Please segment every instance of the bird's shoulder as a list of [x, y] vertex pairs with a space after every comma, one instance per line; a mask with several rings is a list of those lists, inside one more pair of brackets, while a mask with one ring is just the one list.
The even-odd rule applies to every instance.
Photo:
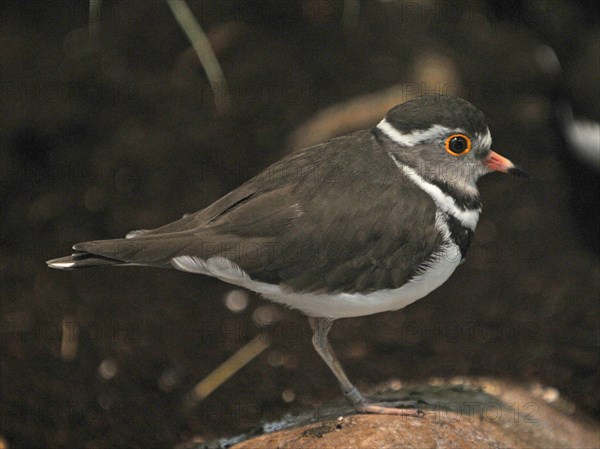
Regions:
[[[299, 203], [311, 202], [314, 197], [331, 195], [339, 187], [347, 185], [350, 178], [357, 185], [371, 185], [373, 178], [379, 177], [374, 163], [379, 155], [373, 155], [373, 137], [369, 131], [361, 131], [337, 138], [290, 154], [271, 165], [255, 176], [202, 210], [186, 214], [180, 219], [154, 229], [129, 232], [128, 237], [134, 237], [200, 230], [208, 228], [215, 229], [233, 225], [237, 222], [244, 224], [251, 218], [262, 218], [276, 208], [284, 221], [298, 216]], [[382, 165], [389, 165], [390, 160], [384, 160]]]

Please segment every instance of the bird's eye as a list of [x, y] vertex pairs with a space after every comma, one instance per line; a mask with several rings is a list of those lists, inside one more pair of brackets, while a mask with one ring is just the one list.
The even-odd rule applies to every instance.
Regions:
[[471, 149], [471, 141], [469, 137], [463, 134], [453, 134], [446, 139], [445, 144], [445, 148], [448, 153], [454, 156], [461, 156], [467, 154]]

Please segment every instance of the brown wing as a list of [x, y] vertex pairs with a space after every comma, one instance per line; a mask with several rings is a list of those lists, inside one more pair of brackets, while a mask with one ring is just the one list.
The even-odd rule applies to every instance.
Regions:
[[435, 228], [435, 206], [427, 195], [403, 176], [384, 150], [368, 131], [361, 131], [305, 150], [281, 161], [204, 210], [135, 238], [77, 244], [75, 249], [135, 264], [165, 266], [177, 255], [197, 256], [202, 259], [221, 255], [235, 262], [254, 279], [271, 283], [283, 283], [299, 291], [357, 291], [364, 292], [385, 288], [398, 288], [416, 273], [423, 260], [427, 259], [440, 244], [439, 232]]

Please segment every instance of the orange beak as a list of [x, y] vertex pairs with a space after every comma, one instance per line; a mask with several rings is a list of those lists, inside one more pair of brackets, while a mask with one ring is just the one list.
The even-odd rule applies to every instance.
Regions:
[[513, 174], [519, 176], [526, 177], [530, 177], [528, 173], [514, 164], [508, 159], [491, 150], [487, 157], [482, 161], [485, 166], [491, 170], [500, 172]]

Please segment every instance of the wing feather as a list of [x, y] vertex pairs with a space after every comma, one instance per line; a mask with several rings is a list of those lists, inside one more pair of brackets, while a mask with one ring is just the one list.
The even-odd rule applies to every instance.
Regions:
[[416, 274], [423, 261], [429, 258], [440, 244], [440, 236], [435, 226], [435, 206], [430, 198], [400, 172], [379, 142], [366, 130], [298, 152], [276, 164], [203, 210], [156, 229], [136, 234], [133, 238], [75, 244], [75, 249], [133, 264], [160, 266], [169, 266], [173, 256], [190, 256], [202, 261], [212, 257], [223, 257], [239, 266], [253, 280], [287, 285], [297, 291], [328, 292], [364, 292], [401, 286]]

